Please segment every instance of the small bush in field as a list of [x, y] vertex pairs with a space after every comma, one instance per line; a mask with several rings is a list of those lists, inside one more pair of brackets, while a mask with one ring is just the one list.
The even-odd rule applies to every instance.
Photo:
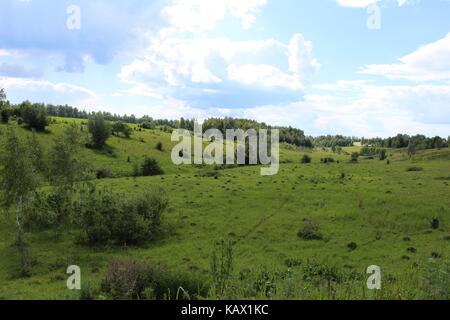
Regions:
[[127, 261], [114, 261], [110, 264], [105, 277], [101, 285], [101, 290], [113, 299], [142, 299], [187, 300], [196, 299], [198, 295], [205, 296], [209, 289], [204, 285], [204, 281], [193, 279], [188, 277], [184, 274], [178, 274], [169, 272], [166, 266], [146, 261], [129, 260]]
[[323, 239], [323, 236], [320, 230], [320, 226], [319, 222], [316, 221], [311, 219], [305, 219], [304, 223], [303, 224], [298, 232], [298, 235], [301, 239], [306, 240], [319, 240]]
[[312, 159], [311, 157], [305, 154], [305, 156], [304, 154], [300, 161], [303, 164], [307, 164], [311, 163]]
[[152, 176], [164, 174], [164, 172], [162, 168], [159, 165], [156, 160], [152, 158], [146, 157], [143, 163], [141, 168], [142, 170], [142, 175], [145, 176]]
[[160, 226], [162, 215], [168, 205], [168, 201], [164, 191], [157, 188], [147, 191], [142, 194], [127, 198], [119, 194], [115, 194], [110, 190], [106, 189], [98, 191], [92, 186], [84, 190], [80, 193], [73, 219], [84, 231], [88, 244], [103, 245], [110, 243], [123, 245], [129, 244], [133, 245], [150, 241], [154, 239]]
[[162, 142], [158, 142], [155, 147], [157, 149], [155, 150], [162, 151], [163, 151], [163, 146]]
[[100, 168], [96, 170], [96, 178], [99, 179], [103, 179], [110, 178], [112, 175], [111, 170], [108, 168]]

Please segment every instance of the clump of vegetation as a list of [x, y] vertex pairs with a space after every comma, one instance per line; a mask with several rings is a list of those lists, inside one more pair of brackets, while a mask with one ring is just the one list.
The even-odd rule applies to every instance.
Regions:
[[109, 189], [98, 190], [92, 186], [87, 186], [80, 191], [74, 212], [74, 222], [81, 227], [85, 234], [87, 242], [90, 244], [104, 245], [110, 243], [124, 245], [129, 245], [144, 243], [155, 239], [161, 223], [162, 215], [168, 204], [167, 196], [163, 190], [157, 188], [149, 190], [142, 194], [127, 198], [123, 195], [115, 194]]
[[158, 142], [155, 146], [155, 149], [159, 151], [163, 151], [163, 146], [162, 142]]
[[112, 134], [118, 136], [122, 133], [124, 137], [129, 138], [130, 138], [131, 135], [133, 130], [126, 124], [123, 122], [119, 121], [113, 123], [111, 129]]
[[49, 124], [49, 120], [47, 116], [46, 110], [44, 106], [36, 104], [32, 105], [28, 100], [19, 105], [19, 112], [24, 124], [30, 129], [33, 129], [37, 131], [45, 131], [45, 129]]
[[113, 299], [162, 300], [186, 300], [197, 299], [198, 297], [207, 293], [207, 288], [202, 281], [188, 277], [184, 274], [176, 274], [168, 271], [167, 266], [160, 264], [135, 260], [115, 260], [109, 266], [106, 275], [101, 285], [101, 290]]
[[334, 158], [330, 157], [326, 157], [321, 159], [321, 163], [327, 164], [332, 163], [336, 162], [335, 161]]
[[355, 163], [357, 163], [359, 158], [359, 153], [355, 152], [354, 151], [351, 155], [351, 159], [350, 162]]
[[228, 282], [231, 276], [233, 267], [233, 245], [231, 241], [226, 241], [222, 240], [219, 244], [214, 245], [211, 257], [211, 274], [213, 281], [213, 295], [219, 297], [223, 296], [227, 288]]
[[112, 177], [112, 173], [110, 169], [105, 167], [103, 167], [98, 169], [97, 169], [95, 174], [97, 179], [104, 179]]
[[88, 126], [89, 132], [91, 135], [93, 146], [98, 149], [102, 149], [106, 144], [106, 142], [111, 135], [112, 131], [111, 125], [106, 121], [101, 113], [97, 113], [89, 119]]
[[312, 162], [312, 158], [308, 155], [307, 154], [303, 155], [303, 156], [300, 161], [303, 164], [308, 164]]
[[153, 176], [160, 175], [164, 174], [164, 170], [161, 168], [156, 160], [152, 158], [146, 157], [141, 167], [141, 174], [144, 176]]
[[322, 240], [323, 238], [321, 231], [320, 223], [318, 221], [311, 219], [307, 218], [309, 219], [305, 219], [297, 234], [301, 239], [306, 240]]
[[437, 218], [432, 218], [430, 224], [432, 229], [436, 230], [439, 229], [440, 225], [440, 220]]
[[424, 170], [422, 167], [418, 167], [414, 166], [415, 167], [410, 167], [405, 170], [408, 172], [420, 172]]
[[350, 242], [347, 246], [347, 248], [351, 251], [353, 251], [357, 249], [358, 245], [354, 242]]

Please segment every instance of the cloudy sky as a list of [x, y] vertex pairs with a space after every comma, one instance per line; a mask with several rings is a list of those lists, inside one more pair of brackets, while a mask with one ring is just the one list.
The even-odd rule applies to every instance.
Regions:
[[156, 118], [194, 117], [200, 120], [210, 116], [230, 116], [250, 118], [276, 125], [291, 125], [305, 130], [308, 135], [339, 134], [363, 136], [384, 136], [404, 133], [449, 136], [450, 130], [450, 0], [150, 0], [0, 0], [0, 86], [6, 89], [9, 100], [16, 103], [27, 99], [31, 101], [74, 105], [86, 110], [103, 110], [121, 114], [151, 115]]

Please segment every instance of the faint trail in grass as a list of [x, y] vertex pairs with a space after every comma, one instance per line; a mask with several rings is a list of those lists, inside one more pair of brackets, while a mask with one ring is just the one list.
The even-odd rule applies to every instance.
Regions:
[[256, 224], [251, 228], [250, 227], [249, 231], [242, 236], [236, 241], [234, 245], [238, 245], [241, 242], [246, 239], [260, 227], [269, 220], [273, 217], [284, 207], [287, 202], [287, 201], [285, 198], [284, 200], [280, 206], [279, 206], [275, 212], [265, 217], [264, 217]]

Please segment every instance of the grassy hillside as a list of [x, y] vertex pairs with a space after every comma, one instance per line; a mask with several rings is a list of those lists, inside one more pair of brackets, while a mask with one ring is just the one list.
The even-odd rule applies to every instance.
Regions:
[[[257, 167], [242, 167], [219, 171], [218, 178], [197, 175], [211, 167], [175, 166], [170, 161], [171, 147], [170, 134], [157, 130], [134, 131], [131, 139], [113, 137], [108, 141], [109, 153], [84, 149], [86, 157], [94, 168], [109, 168], [114, 178], [94, 181], [100, 186], [106, 185], [126, 194], [132, 194], [156, 185], [166, 188], [170, 201], [169, 208], [165, 211], [163, 234], [157, 241], [146, 246], [132, 247], [93, 247], [77, 244], [78, 230], [68, 229], [58, 238], [53, 230], [27, 233], [26, 237], [38, 262], [29, 278], [20, 278], [13, 276], [19, 257], [12, 245], [15, 235], [14, 212], [4, 209], [0, 217], [0, 298], [13, 299], [28, 298], [37, 299], [78, 298], [79, 293], [67, 290], [65, 269], [71, 264], [80, 265], [84, 282], [98, 288], [109, 262], [118, 258], [136, 258], [165, 263], [171, 271], [210, 281], [210, 263], [213, 244], [224, 239], [233, 240], [233, 276], [230, 282], [229, 298], [338, 298], [386, 298], [399, 299], [433, 297], [433, 293], [448, 291], [448, 267], [450, 248], [450, 149], [420, 152], [410, 160], [403, 151], [388, 151], [390, 162], [360, 158], [359, 163], [350, 163], [348, 155], [319, 150], [305, 151], [284, 146], [281, 151], [281, 169], [277, 176], [261, 177]], [[146, 155], [155, 158], [167, 173], [163, 176], [135, 178], [131, 175], [135, 161], [140, 163]], [[371, 291], [365, 289], [367, 277], [365, 270], [372, 264], [382, 268], [383, 290]], [[299, 238], [298, 233], [307, 218], [320, 223], [321, 240], [309, 241]], [[80, 120], [56, 118], [56, 123], [51, 125], [48, 133], [39, 134], [39, 138], [47, 148], [69, 122]], [[312, 157], [312, 164], [300, 164], [300, 158], [306, 153]], [[334, 276], [331, 286], [322, 270], [332, 270]], [[321, 164], [320, 159], [329, 156], [340, 162]], [[439, 219], [439, 228], [432, 228], [431, 219]], [[163, 152], [155, 149], [156, 142], [163, 142]], [[20, 135], [28, 135], [28, 131], [20, 128]], [[264, 282], [264, 289], [253, 284]], [[412, 166], [421, 171], [409, 171]]]

